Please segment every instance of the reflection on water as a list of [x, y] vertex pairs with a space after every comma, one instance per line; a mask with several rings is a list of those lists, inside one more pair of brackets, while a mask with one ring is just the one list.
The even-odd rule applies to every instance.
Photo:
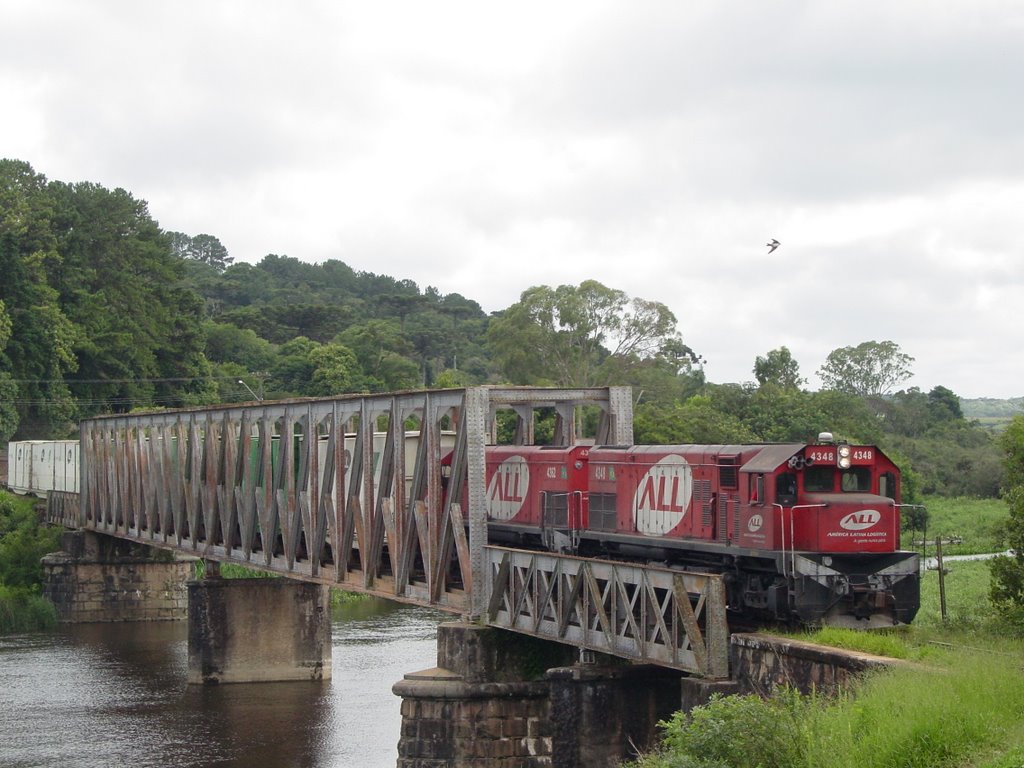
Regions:
[[193, 687], [185, 684], [187, 661], [185, 622], [167, 623], [90, 625], [67, 628], [56, 634], [0, 637], [0, 766], [215, 766], [256, 768], [286, 766], [350, 766], [392, 768], [396, 762], [400, 725], [399, 702], [390, 689], [405, 673], [434, 665], [436, 625], [447, 617], [436, 612], [371, 599], [348, 605], [333, 623], [333, 680], [325, 682], [277, 683]]

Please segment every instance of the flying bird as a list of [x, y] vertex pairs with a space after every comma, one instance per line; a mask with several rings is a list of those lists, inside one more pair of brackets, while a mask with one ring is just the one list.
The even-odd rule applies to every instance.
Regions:
[[769, 248], [768, 254], [773, 252], [780, 244], [778, 240], [772, 239], [766, 244]]

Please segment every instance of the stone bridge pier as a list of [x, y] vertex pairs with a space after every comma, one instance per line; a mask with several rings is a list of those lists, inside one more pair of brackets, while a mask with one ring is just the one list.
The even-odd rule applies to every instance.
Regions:
[[506, 631], [453, 621], [438, 627], [438, 667], [406, 675], [392, 690], [403, 699], [398, 768], [498, 768], [598, 768], [617, 766], [620, 760], [635, 755], [634, 747], [644, 748], [652, 744], [657, 722], [680, 708], [680, 672], [658, 667], [633, 665], [598, 654], [592, 663], [578, 663], [578, 649]]
[[54, 604], [61, 623], [119, 622], [188, 620], [188, 682], [202, 684], [329, 679], [332, 674], [329, 593], [326, 586], [284, 578], [220, 579], [217, 562], [207, 561], [207, 579], [193, 580], [195, 557], [181, 555], [127, 540], [85, 530], [64, 532], [61, 551], [44, 556], [44, 596]]
[[42, 560], [44, 571], [43, 594], [56, 608], [61, 623], [184, 620], [187, 614], [187, 595], [185, 584], [191, 578], [196, 558], [177, 555], [125, 540], [84, 530], [75, 530], [62, 533], [61, 551], [46, 555]]
[[198, 684], [314, 680], [330, 680], [332, 668], [329, 588], [318, 584], [278, 578], [222, 579], [216, 576], [216, 564], [211, 562], [207, 579], [188, 582], [188, 682]]

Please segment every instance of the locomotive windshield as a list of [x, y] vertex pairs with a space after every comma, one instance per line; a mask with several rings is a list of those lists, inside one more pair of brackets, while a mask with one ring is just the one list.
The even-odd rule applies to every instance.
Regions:
[[797, 476], [793, 473], [783, 473], [777, 478], [776, 485], [776, 499], [777, 503], [785, 505], [791, 505], [796, 503], [797, 495]]
[[836, 477], [839, 476], [839, 488], [843, 493], [866, 492], [872, 492], [872, 474], [870, 468], [859, 466], [840, 471], [834, 466], [818, 464], [807, 468], [804, 474], [804, 489], [808, 492], [834, 492], [836, 488]]
[[820, 465], [814, 465], [806, 469], [804, 473], [804, 489], [808, 492], [830, 492], [834, 491], [835, 475], [836, 471], [834, 466]]
[[871, 492], [871, 472], [869, 467], [854, 467], [842, 472], [840, 485], [843, 492]]

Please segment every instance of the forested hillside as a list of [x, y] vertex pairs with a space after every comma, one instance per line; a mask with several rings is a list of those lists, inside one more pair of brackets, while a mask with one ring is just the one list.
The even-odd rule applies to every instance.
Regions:
[[849, 440], [880, 443], [904, 465], [910, 492], [987, 496], [997, 495], [1002, 479], [1000, 456], [990, 432], [964, 415], [958, 395], [938, 384], [928, 392], [899, 389], [911, 374], [913, 361], [893, 341], [870, 341], [833, 351], [818, 370], [825, 388], [808, 392], [798, 364], [784, 346], [751, 360], [751, 382], [726, 385], [705, 381], [701, 356], [687, 345], [669, 308], [586, 279], [579, 285], [526, 287], [517, 303], [490, 317], [470, 298], [394, 277], [355, 270], [338, 259], [312, 265], [292, 256], [268, 254], [258, 264], [236, 263], [215, 235], [162, 231], [145, 204], [123, 189], [109, 190], [93, 183], [49, 181], [24, 161], [0, 160], [0, 447], [10, 438], [58, 438], [72, 433], [77, 420], [94, 414], [251, 400], [492, 383], [579, 386], [616, 384], [633, 386], [637, 442], [689, 442], [804, 441], [827, 429]]

